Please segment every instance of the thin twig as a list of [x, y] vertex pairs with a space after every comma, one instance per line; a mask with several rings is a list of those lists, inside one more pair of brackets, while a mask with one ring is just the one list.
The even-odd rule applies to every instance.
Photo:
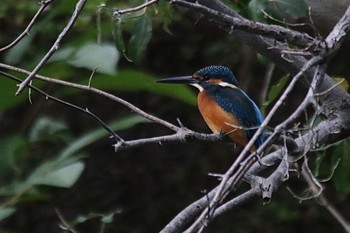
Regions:
[[68, 231], [74, 233], [80, 233], [70, 224], [69, 224], [62, 214], [60, 210], [57, 208], [53, 209], [55, 210], [56, 214], [59, 219], [61, 223], [61, 228], [62, 226], [63, 230]]
[[[294, 87], [294, 86], [299, 79], [305, 72], [316, 64], [322, 61], [322, 57], [318, 56], [313, 58], [307, 63], [304, 66], [299, 73], [294, 76], [292, 80], [283, 93], [264, 120], [259, 128], [232, 165], [227, 171], [223, 177], [215, 196], [212, 201], [210, 205], [211, 213], [207, 213], [209, 207], [205, 210], [202, 213], [195, 222], [189, 229], [188, 232], [193, 232], [202, 227], [200, 225], [207, 215], [211, 216], [212, 214], [220, 203], [223, 197], [227, 195], [227, 191], [233, 186], [238, 183], [243, 176], [246, 171], [249, 170], [249, 166], [244, 170], [240, 170], [238, 169], [240, 165], [243, 161], [250, 149], [253, 145], [259, 136], [263, 131], [274, 115], [285, 100]], [[257, 154], [261, 154], [266, 147], [271, 143], [272, 139], [276, 136], [277, 132], [274, 132], [271, 136], [267, 138], [267, 139], [262, 146], [258, 148]], [[228, 183], [229, 178], [234, 174], [237, 178], [232, 181], [232, 183]]]
[[321, 205], [325, 207], [330, 213], [339, 223], [344, 229], [347, 233], [350, 233], [350, 223], [338, 209], [333, 205], [331, 203], [326, 196], [322, 193], [316, 198], [319, 200]]
[[304, 163], [304, 168], [307, 168], [302, 170], [302, 174], [308, 184], [313, 195], [309, 197], [295, 197], [301, 200], [305, 200], [314, 199], [321, 205], [329, 211], [331, 215], [335, 218], [347, 233], [350, 233], [350, 224], [345, 218], [331, 203], [325, 195], [323, 186], [320, 183], [314, 176], [309, 168], [307, 164], [307, 158]]
[[59, 48], [60, 44], [64, 37], [69, 31], [72, 27], [77, 19], [79, 14], [82, 10], [86, 2], [86, 0], [79, 0], [72, 15], [72, 16], [67, 24], [57, 38], [55, 42], [48, 52], [45, 55], [42, 59], [24, 81], [20, 83], [19, 87], [16, 93], [16, 96], [18, 96], [35, 76], [38, 72], [46, 63], [49, 59]]
[[[62, 100], [52, 96], [48, 94], [40, 89], [36, 87], [31, 84], [28, 84], [28, 87], [43, 95], [46, 99], [50, 99], [63, 105], [70, 107], [86, 114], [90, 116], [99, 122], [104, 129], [111, 134], [112, 137], [117, 141], [123, 141], [123, 139], [116, 134], [111, 128], [98, 117], [90, 111], [87, 109], [85, 109], [73, 104]], [[18, 82], [21, 82], [22, 80], [14, 76], [1, 71], [0, 72], [1, 76], [2, 75]]]
[[285, 41], [285, 40], [293, 44], [304, 47], [307, 47], [314, 44], [316, 39], [312, 37], [306, 33], [303, 33], [277, 25], [269, 25], [257, 22], [255, 22], [242, 18], [233, 17], [229, 15], [222, 12], [217, 11], [197, 2], [199, 1], [192, 2], [184, 0], [170, 0], [170, 3], [189, 8], [195, 10], [208, 16], [214, 19], [220, 19], [220, 21], [224, 21], [226, 25], [228, 24], [234, 29], [242, 30], [259, 35], [260, 35], [277, 40]]
[[[127, 101], [111, 94], [103, 91], [96, 88], [91, 87], [91, 82], [87, 85], [82, 85], [61, 80], [55, 79], [40, 75], [35, 75], [35, 78], [44, 81], [61, 85], [74, 88], [91, 92], [102, 96], [116, 102], [120, 103], [134, 112], [140, 115], [149, 120], [162, 125], [176, 132], [175, 134], [157, 137], [141, 139], [126, 141], [116, 137], [114, 132], [113, 136], [118, 139], [116, 144], [113, 145], [116, 151], [118, 151], [132, 147], [141, 146], [147, 144], [161, 144], [167, 142], [171, 142], [180, 141], [184, 142], [197, 140], [198, 141], [214, 142], [219, 141], [223, 139], [225, 135], [221, 134], [211, 134], [199, 133], [188, 129], [183, 126], [179, 127], [164, 120], [145, 112], [139, 108]], [[0, 68], [6, 69], [25, 74], [31, 73], [28, 71], [20, 68], [5, 64], [0, 63]], [[86, 109], [78, 109], [90, 115], [94, 115]], [[99, 118], [95, 115], [96, 119]], [[6, 75], [8, 73], [3, 73]]]
[[[166, 121], [147, 113], [129, 102], [109, 93], [103, 91], [96, 88], [90, 87], [92, 86], [78, 84], [66, 81], [55, 79], [40, 75], [35, 75], [35, 79], [36, 78], [43, 81], [57, 84], [82, 90], [88, 91], [99, 95], [121, 104], [128, 108], [132, 111], [142, 116], [147, 119], [162, 125], [176, 132], [181, 128], [179, 127], [178, 127]], [[0, 63], [0, 68], [3, 68], [17, 72], [25, 74], [29, 74], [30, 72], [26, 70], [6, 64]]]
[[165, 135], [157, 137], [145, 138], [133, 140], [125, 141], [120, 141], [117, 143], [113, 145], [115, 149], [116, 153], [118, 151], [141, 146], [148, 144], [157, 144], [162, 145], [163, 143], [178, 142], [191, 142], [196, 141], [213, 142], [217, 142], [222, 140], [224, 136], [223, 134], [211, 134], [199, 133], [188, 129], [184, 129], [180, 128], [175, 134], [169, 135]]
[[287, 28], [288, 26], [293, 27], [299, 27], [304, 26], [309, 24], [303, 23], [289, 23], [285, 21], [285, 18], [284, 20], [280, 20], [274, 17], [270, 14], [265, 11], [267, 10], [262, 9], [261, 11], [265, 17], [280, 24], [284, 24]]
[[118, 17], [124, 14], [137, 11], [141, 10], [148, 7], [149, 6], [158, 2], [160, 0], [149, 0], [151, 1], [146, 1], [145, 3], [138, 6], [132, 8], [128, 8], [123, 10], [115, 10], [113, 14], [113, 15]]
[[29, 32], [39, 17], [46, 8], [53, 0], [44, 0], [40, 2], [41, 6], [36, 13], [23, 32], [14, 40], [9, 44], [1, 48], [0, 49], [0, 53], [9, 49], [13, 47], [14, 46], [27, 35], [29, 35]]
[[340, 48], [348, 33], [350, 29], [350, 5], [349, 5], [346, 11], [343, 15], [342, 17], [333, 28], [325, 40], [326, 45], [325, 50], [330, 50], [329, 53], [332, 53], [327, 55], [329, 57], [336, 52]]
[[[178, 214], [174, 220], [169, 223], [165, 229], [168, 229], [163, 232], [173, 232], [178, 231], [175, 229], [181, 229], [178, 227], [183, 227], [185, 223], [184, 222], [180, 223], [182, 219], [193, 219], [197, 215], [192, 213], [191, 212], [191, 216], [185, 214], [189, 211], [186, 207], [186, 212]], [[209, 18], [213, 18], [218, 21], [219, 25], [226, 25], [227, 21], [227, 18], [223, 16], [223, 12], [219, 12], [216, 16], [216, 11], [205, 11], [208, 9], [202, 9], [201, 12], [202, 13]], [[317, 133], [321, 134], [323, 137], [327, 134], [331, 133], [332, 131], [336, 132], [337, 127], [332, 126], [332, 129], [330, 129], [331, 123], [326, 121], [317, 126]], [[314, 136], [314, 132], [310, 132], [309, 134], [306, 134], [299, 139], [296, 140], [302, 149], [302, 145], [306, 146], [310, 146], [309, 139]], [[173, 0], [170, 2], [175, 3], [181, 2], [182, 6], [185, 6], [193, 10], [198, 10], [201, 5], [197, 2], [193, 3], [187, 3], [184, 1]], [[321, 61], [329, 56], [329, 54], [324, 54], [323, 57], [317, 57], [317, 60], [314, 60], [315, 64]], [[214, 5], [217, 4], [219, 8], [227, 10], [228, 9], [224, 7], [217, 1], [215, 1]], [[194, 203], [189, 206], [199, 209], [199, 205], [193, 205], [197, 202]], [[292, 60], [297, 62], [294, 64], [303, 64], [298, 59], [296, 60], [294, 59]], [[201, 212], [206, 216], [211, 216], [206, 214], [208, 210]], [[212, 191], [214, 193], [218, 193], [218, 188]], [[200, 210], [204, 209], [207, 206], [201, 206]], [[238, 37], [244, 40], [244, 36]], [[241, 29], [242, 30], [250, 32], [249, 30]], [[221, 185], [224, 184], [224, 181], [219, 184]], [[254, 168], [259, 167], [257, 164]], [[281, 58], [277, 54], [276, 57]], [[208, 0], [208, 5], [211, 4]], [[321, 127], [328, 127], [326, 129]], [[233, 180], [231, 176], [230, 180]], [[177, 225], [171, 225], [175, 223]], [[192, 221], [188, 220], [185, 222]], [[248, 35], [252, 37], [249, 33]], [[259, 45], [261, 46], [261, 42]], [[214, 201], [211, 202], [215, 203]]]
[[262, 100], [266, 100], [267, 98], [267, 94], [269, 85], [271, 81], [273, 74], [274, 71], [276, 66], [274, 63], [269, 63], [267, 66], [265, 74], [263, 80], [263, 82], [262, 86], [260, 90], [260, 94], [258, 99]]

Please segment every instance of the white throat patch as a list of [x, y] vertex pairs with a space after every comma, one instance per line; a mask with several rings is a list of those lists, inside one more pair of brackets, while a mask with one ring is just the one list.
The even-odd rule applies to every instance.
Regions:
[[189, 84], [197, 88], [197, 90], [198, 88], [201, 93], [204, 89], [204, 88], [197, 83], [191, 83], [193, 84]]
[[227, 87], [235, 89], [238, 87], [234, 85], [226, 82], [220, 82], [217, 84], [223, 87]]

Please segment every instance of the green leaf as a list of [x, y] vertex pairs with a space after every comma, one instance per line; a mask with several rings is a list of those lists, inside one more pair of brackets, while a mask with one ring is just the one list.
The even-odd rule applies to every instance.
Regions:
[[128, 61], [131, 61], [128, 57], [126, 53], [126, 49], [123, 36], [122, 23], [122, 19], [120, 18], [115, 18], [113, 21], [114, 25], [113, 26], [113, 30], [112, 32], [116, 47], [119, 53], [123, 55]]
[[62, 135], [62, 133], [67, 131], [68, 129], [64, 122], [46, 117], [42, 117], [37, 120], [34, 124], [30, 132], [29, 136], [29, 140], [33, 142], [38, 141], [44, 139], [48, 139], [49, 137], [53, 137], [57, 138], [62, 137], [60, 138], [65, 139], [67, 135], [65, 134]]
[[264, 0], [253, 0], [249, 2], [248, 7], [250, 13], [250, 17], [255, 21], [264, 21], [264, 20], [263, 16], [262, 11], [265, 10], [266, 6], [266, 1]]
[[248, 3], [248, 8], [252, 19], [256, 21], [260, 21], [264, 22], [267, 21], [264, 12], [273, 18], [275, 24], [277, 19], [282, 22], [288, 16], [294, 18], [299, 18], [307, 16], [308, 8], [303, 0], [268, 0], [270, 1], [264, 0], [253, 0]]
[[19, 104], [24, 102], [28, 97], [25, 93], [19, 96], [15, 96], [16, 90], [18, 89], [17, 84], [16, 82], [5, 77], [0, 75], [0, 85], [1, 89], [0, 94], [0, 112], [2, 112], [6, 111], [6, 110], [16, 106]]
[[102, 31], [101, 22], [101, 14], [107, 9], [103, 6], [99, 6], [101, 7], [98, 7], [96, 14], [96, 21], [97, 35], [98, 33], [97, 38], [97, 43], [100, 44], [101, 44]]
[[[20, 172], [16, 166], [16, 160], [15, 155], [19, 156], [19, 152], [24, 144], [25, 146], [25, 140], [22, 136], [18, 135], [13, 135], [15, 136], [9, 136], [5, 137], [0, 140], [0, 149], [1, 147], [0, 154], [0, 180], [4, 180], [5, 181], [4, 177], [10, 177], [14, 175], [19, 172]], [[20, 159], [24, 159], [22, 158], [17, 158]]]
[[304, 1], [305, 0], [272, 0], [274, 1], [269, 1], [269, 3], [274, 5], [276, 9], [277, 10], [281, 11], [293, 16], [300, 17], [306, 17], [308, 12], [308, 7]]
[[95, 213], [90, 213], [87, 215], [80, 215], [73, 221], [72, 225], [81, 224], [79, 223], [84, 223], [89, 220], [99, 217], [101, 217], [101, 214]]
[[131, 39], [130, 40], [128, 44], [128, 56], [133, 62], [138, 63], [140, 62], [143, 55], [151, 38], [152, 34], [152, 22], [150, 18], [144, 15], [144, 16], [140, 17], [133, 30]]
[[156, 83], [156, 78], [144, 72], [140, 72], [135, 70], [118, 70], [117, 76], [103, 75], [96, 75], [92, 81], [92, 86], [100, 89], [107, 90], [134, 91], [132, 92], [147, 91], [161, 95], [167, 96], [178, 99], [182, 101], [192, 105], [196, 105], [196, 96], [192, 90], [188, 86], [184, 85], [180, 85], [176, 86]]
[[[100, 127], [96, 130], [94, 130], [85, 134], [81, 137], [79, 138], [74, 141], [60, 153], [59, 157], [61, 158], [65, 158], [73, 155], [83, 148], [91, 144], [99, 139], [108, 135], [108, 132], [104, 129]], [[129, 128], [139, 123], [141, 123], [150, 122], [138, 115], [132, 115], [118, 120], [108, 124], [111, 129], [116, 130], [121, 130]]]
[[349, 83], [345, 78], [341, 77], [332, 77], [332, 78], [335, 82], [339, 84], [339, 86], [343, 88], [344, 90], [348, 91], [349, 89]]
[[275, 100], [276, 98], [280, 93], [286, 84], [288, 80], [288, 78], [289, 77], [285, 76], [281, 78], [277, 84], [273, 85], [267, 95], [267, 99], [266, 100], [262, 106], [262, 108], [261, 106], [263, 112], [265, 111], [267, 106]]
[[32, 43], [33, 40], [36, 36], [38, 27], [34, 27], [31, 31], [30, 33], [31, 34], [26, 36], [17, 43], [16, 46], [15, 46], [9, 50], [6, 54], [4, 61], [7, 64], [13, 64], [11, 65], [19, 64], [25, 57], [25, 56], [30, 50]]
[[84, 163], [80, 161], [75, 161], [74, 163], [70, 163], [66, 164], [67, 161], [57, 160], [53, 160], [55, 161], [50, 161], [43, 164], [36, 169], [27, 180], [27, 183], [33, 185], [46, 185], [50, 186], [68, 188], [72, 186], [77, 180], [80, 176], [84, 168]]
[[101, 222], [107, 224], [109, 224], [113, 222], [115, 213], [108, 213], [110, 214], [103, 215], [101, 218]]
[[100, 45], [95, 43], [87, 43], [78, 50], [73, 57], [73, 58], [68, 61], [68, 63], [75, 67], [81, 68], [81, 67], [93, 70], [97, 67], [97, 72], [108, 74], [115, 74], [117, 62], [118, 62], [120, 57], [118, 52], [113, 45], [109, 44], [104, 44]]
[[319, 177], [321, 173], [321, 166], [324, 161], [326, 156], [325, 151], [319, 151], [317, 154], [317, 156], [315, 162], [314, 175], [315, 177]]
[[13, 214], [15, 211], [16, 213], [16, 208], [12, 207], [0, 207], [0, 221], [1, 221], [6, 218]]
[[348, 141], [344, 140], [343, 139], [342, 143], [337, 146], [335, 150], [332, 154], [333, 160], [335, 161], [339, 159], [340, 159], [340, 162], [333, 176], [333, 180], [337, 191], [338, 191], [341, 196], [345, 198], [350, 192], [349, 179], [350, 181], [350, 145]]
[[71, 59], [74, 54], [74, 53], [77, 49], [73, 47], [64, 47], [59, 50], [50, 58], [48, 63], [51, 63], [61, 61], [66, 61], [70, 59]]
[[86, 221], [91, 220], [96, 218], [100, 218], [100, 221], [105, 224], [109, 224], [113, 222], [115, 213], [116, 214], [120, 214], [121, 212], [122, 211], [118, 209], [118, 210], [113, 211], [109, 213], [104, 214], [100, 213], [90, 213], [87, 215], [81, 215], [76, 218], [72, 223], [72, 225], [75, 225], [86, 222]]

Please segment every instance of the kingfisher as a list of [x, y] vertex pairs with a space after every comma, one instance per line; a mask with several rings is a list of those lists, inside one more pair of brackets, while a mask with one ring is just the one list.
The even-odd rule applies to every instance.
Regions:
[[[257, 106], [240, 87], [234, 75], [228, 67], [215, 65], [206, 67], [196, 71], [193, 75], [161, 79], [157, 81], [161, 83], [180, 84], [188, 84], [199, 89], [199, 93], [197, 99], [199, 110], [204, 120], [213, 133], [223, 133], [236, 144], [243, 146], [247, 144], [263, 121], [263, 115]], [[263, 132], [255, 142], [253, 147], [249, 150], [253, 153], [257, 148], [262, 145], [265, 139], [265, 135]]]

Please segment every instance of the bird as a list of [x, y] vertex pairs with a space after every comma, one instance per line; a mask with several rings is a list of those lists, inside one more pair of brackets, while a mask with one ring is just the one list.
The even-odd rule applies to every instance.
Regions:
[[[197, 71], [192, 75], [160, 79], [156, 81], [160, 83], [177, 84], [188, 84], [197, 88], [199, 92], [197, 99], [198, 108], [204, 120], [213, 133], [223, 133], [236, 144], [244, 147], [249, 141], [262, 123], [264, 118], [260, 110], [251, 98], [240, 88], [236, 78], [230, 69], [227, 66], [213, 65], [201, 69]], [[263, 131], [259, 136], [249, 151], [254, 153], [263, 143], [265, 139], [265, 134]]]

